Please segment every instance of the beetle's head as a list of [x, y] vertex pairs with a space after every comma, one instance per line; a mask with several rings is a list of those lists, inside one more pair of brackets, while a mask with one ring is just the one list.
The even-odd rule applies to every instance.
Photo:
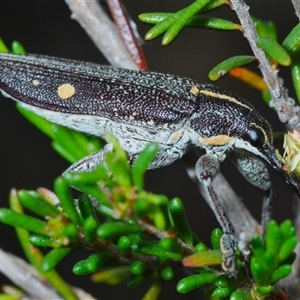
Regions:
[[273, 143], [273, 139], [272, 128], [270, 124], [264, 119], [255, 111], [252, 111], [249, 118], [245, 129], [245, 133], [242, 137], [243, 142], [237, 141], [236, 146], [238, 148], [242, 148], [252, 153], [261, 157], [270, 164], [272, 168], [284, 178], [285, 182], [295, 190], [300, 198], [300, 181], [298, 177], [293, 173], [289, 173], [284, 166], [283, 162], [277, 157]]

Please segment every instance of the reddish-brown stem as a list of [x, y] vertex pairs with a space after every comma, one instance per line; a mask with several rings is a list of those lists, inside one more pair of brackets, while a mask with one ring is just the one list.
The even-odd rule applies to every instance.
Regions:
[[115, 22], [121, 36], [126, 47], [132, 58], [138, 66], [140, 70], [147, 70], [148, 68], [144, 53], [138, 40], [137, 35], [131, 23], [130, 19], [126, 10], [121, 0], [106, 0], [108, 6], [112, 16]]

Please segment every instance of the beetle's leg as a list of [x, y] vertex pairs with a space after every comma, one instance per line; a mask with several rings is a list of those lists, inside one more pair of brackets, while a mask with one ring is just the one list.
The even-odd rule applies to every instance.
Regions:
[[236, 166], [240, 173], [253, 185], [263, 192], [263, 196], [262, 217], [261, 223], [263, 231], [262, 235], [264, 236], [267, 224], [271, 217], [271, 201], [272, 197], [271, 182], [270, 178], [269, 173], [265, 165], [261, 160], [245, 151], [238, 150], [236, 151], [232, 151], [229, 155], [229, 157]]
[[106, 144], [101, 150], [97, 152], [85, 157], [77, 162], [73, 164], [62, 174], [63, 176], [68, 172], [89, 172], [95, 169], [104, 159], [107, 152], [111, 152], [113, 148], [111, 144]]
[[222, 265], [224, 270], [228, 271], [231, 275], [235, 276], [237, 271], [236, 269], [235, 252], [237, 247], [237, 243], [234, 237], [234, 229], [229, 220], [216, 193], [215, 192], [212, 185], [212, 182], [216, 175], [218, 174], [220, 165], [218, 160], [214, 155], [207, 154], [200, 157], [196, 164], [196, 169], [195, 167], [196, 174], [199, 180], [204, 186], [209, 197], [210, 205], [218, 220], [221, 226], [223, 231], [223, 235], [221, 239], [221, 248], [224, 255], [224, 260]]

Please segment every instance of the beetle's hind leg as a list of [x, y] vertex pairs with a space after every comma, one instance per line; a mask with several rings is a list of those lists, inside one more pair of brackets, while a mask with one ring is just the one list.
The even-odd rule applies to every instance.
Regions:
[[67, 170], [62, 173], [63, 177], [66, 173], [71, 172], [89, 172], [93, 170], [104, 160], [105, 156], [105, 154], [112, 151], [114, 147], [110, 144], [106, 144], [101, 150], [97, 152], [83, 158], [77, 162], [71, 165]]
[[199, 158], [196, 164], [196, 169], [195, 167], [196, 174], [199, 180], [204, 186], [208, 195], [209, 203], [212, 209], [216, 216], [218, 221], [222, 227], [223, 233], [221, 240], [221, 247], [224, 257], [222, 266], [224, 270], [228, 271], [232, 276], [236, 276], [237, 272], [235, 255], [235, 251], [237, 247], [237, 242], [234, 236], [234, 229], [228, 218], [218, 197], [216, 193], [213, 188], [212, 184], [213, 180], [218, 173], [220, 165], [218, 159], [214, 156], [210, 154], [205, 154]]
[[245, 151], [237, 150], [233, 151], [229, 154], [229, 157], [236, 166], [239, 171], [247, 180], [249, 182], [260, 190], [263, 194], [262, 217], [261, 221], [262, 229], [262, 236], [265, 236], [266, 227], [271, 218], [271, 205], [272, 195], [271, 182], [270, 178], [269, 173], [265, 165], [261, 160], [256, 157]]

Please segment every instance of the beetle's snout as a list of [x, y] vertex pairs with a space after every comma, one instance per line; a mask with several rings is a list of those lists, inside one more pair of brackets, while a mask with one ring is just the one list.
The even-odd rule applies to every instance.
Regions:
[[274, 147], [270, 145], [265, 145], [262, 150], [263, 155], [264, 154], [265, 158], [271, 166], [285, 181], [289, 186], [295, 190], [299, 197], [300, 199], [300, 179], [297, 177], [295, 173], [289, 173], [286, 169], [283, 163], [276, 155]]

